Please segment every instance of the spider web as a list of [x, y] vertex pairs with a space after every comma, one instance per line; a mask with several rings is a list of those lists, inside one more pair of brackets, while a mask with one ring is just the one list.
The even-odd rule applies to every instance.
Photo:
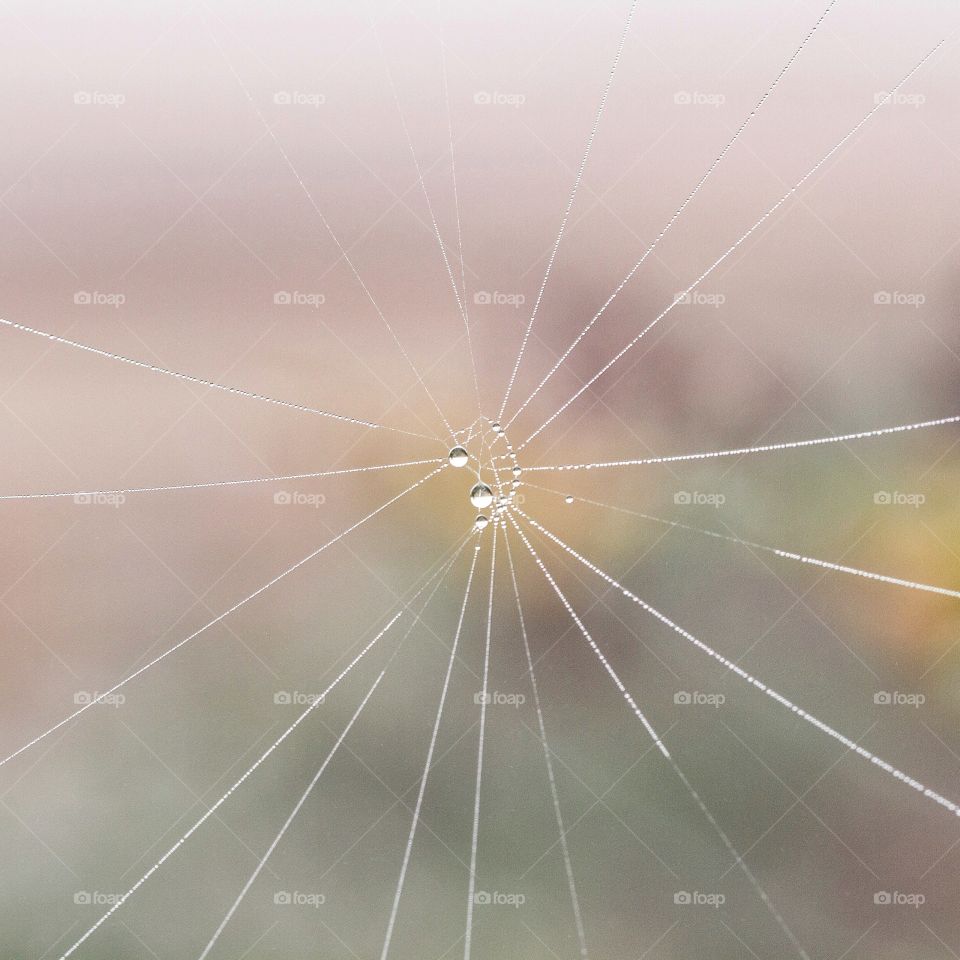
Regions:
[[[129, 95], [88, 90], [42, 29], [38, 41], [83, 115], [11, 182], [10, 221], [65, 277], [74, 313], [11, 295], [3, 324], [9, 479], [0, 495], [10, 519], [8, 731], [1, 757], [9, 818], [4, 947], [12, 956], [249, 955], [529, 956], [950, 956], [958, 933], [951, 903], [957, 808], [949, 694], [956, 626], [953, 355], [949, 325], [931, 309], [949, 260], [948, 225], [929, 205], [892, 206], [890, 245], [872, 236], [877, 213], [841, 201], [918, 173], [923, 151], [892, 165], [882, 136], [945, 139], [943, 115], [926, 120], [916, 84], [942, 70], [953, 40], [948, 16], [915, 17], [858, 51], [857, 12], [840, 0], [762, 19], [697, 8], [556, 13], [546, 49], [530, 60], [531, 31], [508, 30], [509, 14], [398, 8], [325, 14], [323, 91], [278, 80], [279, 50], [286, 75], [316, 79], [315, 12], [298, 12], [276, 37], [213, 7], [164, 23], [154, 44], [190, 53], [218, 79], [192, 89], [147, 47], [118, 76]], [[90, 254], [16, 192], [66, 137], [69, 161], [148, 169], [186, 207], [156, 237], [134, 220]], [[230, 104], [218, 177], [163, 151], [165, 123], [185, 121], [203, 161], [208, 101]], [[871, 266], [888, 247], [905, 274], [907, 219], [935, 232], [907, 291]], [[881, 78], [827, 103], [839, 54]], [[692, 86], [706, 38], [716, 38], [725, 92]], [[535, 217], [516, 213], [549, 159], [555, 168]], [[260, 209], [230, 190], [260, 181], [275, 201]], [[476, 482], [492, 488], [480, 525], [466, 494]], [[662, 190], [643, 162], [665, 140]], [[494, 67], [478, 82], [471, 59], [494, 49]], [[153, 93], [152, 112], [127, 111], [135, 93]], [[499, 89], [496, 65], [530, 90]], [[346, 191], [324, 171], [361, 171]], [[457, 469], [446, 452], [462, 443], [472, 459]], [[867, 149], [856, 178], [842, 162]], [[817, 278], [801, 295], [790, 276]], [[511, 291], [487, 278], [515, 275]]]

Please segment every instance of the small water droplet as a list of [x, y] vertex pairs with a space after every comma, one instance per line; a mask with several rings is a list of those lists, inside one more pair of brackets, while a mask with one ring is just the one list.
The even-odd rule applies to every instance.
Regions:
[[574, 497], [570, 495], [569, 495], [565, 497], [565, 503], [569, 505], [574, 503]]
[[451, 466], [458, 468], [465, 466], [469, 460], [469, 456], [465, 448], [461, 446], [456, 446], [450, 450], [448, 457], [449, 462]]
[[475, 528], [478, 530], [482, 530], [486, 528], [489, 524], [489, 520], [486, 516], [482, 515], [477, 515], [475, 522]]
[[522, 469], [518, 466], [514, 466], [512, 469], [512, 473], [514, 477], [518, 477], [522, 474]]
[[492, 424], [491, 427], [492, 431], [497, 434], [500, 434], [502, 431], [501, 425], [497, 422]]
[[483, 483], [477, 483], [471, 490], [469, 495], [471, 503], [479, 509], [484, 509], [490, 506], [493, 501], [493, 494], [491, 488]]

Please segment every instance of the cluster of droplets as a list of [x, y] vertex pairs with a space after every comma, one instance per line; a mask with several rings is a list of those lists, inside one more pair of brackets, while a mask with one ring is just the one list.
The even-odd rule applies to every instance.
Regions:
[[[510, 462], [509, 468], [501, 468], [493, 466], [497, 493], [488, 483], [484, 482], [478, 470], [477, 481], [469, 491], [469, 500], [473, 507], [480, 511], [490, 510], [489, 514], [481, 512], [477, 515], [474, 526], [478, 530], [483, 530], [494, 519], [505, 514], [514, 500], [518, 489], [521, 485], [522, 468], [517, 461], [517, 455], [499, 423], [491, 423], [489, 428], [494, 437], [493, 443], [501, 441], [506, 445], [507, 451], [505, 456]], [[448, 461], [451, 467], [461, 468], [467, 465], [471, 457], [464, 445], [458, 445], [449, 450]], [[509, 469], [509, 480], [502, 479], [500, 474]]]

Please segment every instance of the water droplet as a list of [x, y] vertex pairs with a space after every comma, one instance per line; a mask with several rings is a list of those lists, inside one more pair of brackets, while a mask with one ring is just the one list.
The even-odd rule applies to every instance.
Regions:
[[491, 427], [492, 431], [497, 434], [500, 434], [502, 431], [501, 425], [497, 422], [492, 424]]
[[565, 503], [569, 505], [574, 503], [574, 497], [570, 495], [569, 495], [565, 497]]
[[491, 505], [493, 501], [493, 494], [490, 487], [482, 483], [478, 483], [471, 489], [469, 497], [472, 504], [479, 509], [484, 509]]
[[518, 466], [514, 466], [512, 469], [512, 473], [514, 477], [518, 477], [522, 474], [522, 469]]
[[475, 522], [475, 528], [478, 530], [482, 530], [486, 528], [489, 524], [489, 520], [486, 516], [482, 515], [477, 515]]
[[466, 449], [461, 446], [456, 446], [450, 450], [448, 457], [449, 462], [451, 466], [458, 468], [465, 466], [469, 459]]

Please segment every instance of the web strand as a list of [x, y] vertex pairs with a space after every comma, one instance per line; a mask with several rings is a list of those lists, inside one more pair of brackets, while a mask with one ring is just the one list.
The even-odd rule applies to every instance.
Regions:
[[108, 690], [89, 701], [42, 733], [33, 738], [8, 756], [0, 760], [0, 768], [41, 741], [117, 691], [226, 618], [304, 565], [391, 505], [417, 488], [444, 469], [445, 465], [431, 472], [401, 492], [297, 562], [194, 632], [115, 684]]
[[552, 377], [607, 309], [658, 245], [726, 156], [800, 54], [837, 1], [831, 1], [771, 84], [702, 177], [658, 235], [593, 317], [567, 348], [544, 378], [508, 421], [506, 428], [511, 425]]
[[[382, 47], [379, 32], [374, 28], [388, 80], [397, 110], [401, 126], [417, 175], [422, 194], [426, 203], [433, 230], [458, 309], [464, 323], [476, 392], [477, 407], [480, 414], [479, 386], [473, 349], [471, 330], [465, 302], [465, 291], [462, 295], [457, 285], [447, 252], [446, 245], [441, 235], [431, 199], [425, 183], [421, 166], [415, 150], [390, 67]], [[451, 160], [461, 266], [464, 270], [458, 194], [456, 180], [452, 126], [446, 83], [445, 61], [442, 80], [447, 109], [449, 140], [449, 149]]]
[[518, 508], [514, 508], [514, 512], [524, 517], [532, 526], [629, 599], [747, 683], [760, 691], [782, 706], [853, 752], [867, 760], [894, 778], [955, 815], [960, 817], [960, 804], [950, 800], [887, 762], [797, 705], [789, 699], [758, 679], [677, 624], [668, 617], [637, 596], [607, 573], [579, 553]]
[[701, 535], [737, 544], [752, 550], [758, 550], [778, 557], [804, 563], [833, 571], [857, 576], [874, 581], [954, 598], [960, 600], [960, 590], [951, 589], [885, 575], [800, 554], [794, 552], [692, 525], [651, 515], [638, 511], [578, 496], [567, 495], [558, 491], [527, 482], [526, 486], [563, 497], [569, 496], [572, 500], [630, 515], [666, 526], [697, 533]]
[[444, 679], [430, 741], [411, 822], [381, 953], [381, 960], [386, 960], [391, 944], [408, 867], [419, 822], [429, 774], [433, 764], [433, 758], [454, 664], [458, 650], [468, 601], [482, 538], [482, 534], [477, 539], [463, 597], [458, 621]]
[[483, 416], [478, 374], [467, 301], [467, 289], [460, 205], [455, 156], [452, 117], [446, 61], [446, 49], [441, 32], [440, 44], [442, 83], [446, 110], [452, 184], [456, 224], [461, 286], [461, 305], [466, 332], [477, 405], [478, 418]]
[[537, 553], [512, 516], [511, 521], [536, 562], [582, 634], [588, 642], [614, 682], [665, 758], [724, 846], [733, 858], [774, 920], [791, 943], [801, 960], [809, 960], [809, 956], [754, 874], [686, 776], [675, 759], [665, 746], [591, 636]]
[[472, 944], [474, 903], [476, 894], [476, 873], [480, 817], [480, 806], [486, 727], [486, 716], [489, 693], [489, 669], [491, 645], [496, 556], [499, 521], [494, 519], [491, 552], [491, 561], [482, 680], [478, 745], [474, 799], [467, 904], [464, 940], [464, 960], [470, 960]]
[[449, 434], [453, 435], [453, 430], [434, 396], [427, 386], [418, 369], [362, 277], [349, 254], [335, 233], [272, 127], [266, 120], [246, 85], [227, 56], [220, 43], [213, 34], [208, 34], [251, 106], [254, 112], [277, 147], [283, 160], [297, 181], [303, 193], [339, 252], [340, 256], [346, 264], [398, 348], [403, 357], [436, 410]]
[[534, 324], [567, 224], [605, 108], [607, 101], [622, 54], [638, 0], [632, 0], [610, 72], [606, 82], [595, 118], [565, 211], [548, 262], [533, 310], [522, 340], [519, 352], [510, 377], [498, 415], [498, 420], [502, 420]]
[[581, 957], [587, 960], [588, 952], [585, 933], [563, 818], [561, 810], [550, 749], [547, 736], [536, 676], [525, 623], [510, 542], [506, 527], [504, 527], [504, 538], [523, 645], [538, 723], [538, 728], [545, 761], [554, 814], [558, 829], [558, 840], [561, 851]]
[[412, 466], [441, 464], [441, 459], [429, 459], [360, 467], [339, 469], [317, 472], [234, 480], [160, 486], [138, 487], [103, 490], [0, 495], [0, 502], [65, 498], [95, 498], [161, 492], [208, 489], [306, 479], [311, 479], [404, 468]]
[[388, 624], [361, 652], [323, 693], [311, 703], [287, 729], [261, 756], [181, 837], [150, 869], [97, 920], [75, 943], [62, 954], [60, 960], [66, 960], [141, 888], [166, 862], [219, 808], [249, 777], [326, 697], [339, 682], [403, 614], [401, 609]]
[[186, 842], [269, 757], [333, 690], [367, 654], [401, 617], [405, 611], [429, 585], [434, 577], [427, 577], [424, 583], [409, 601], [393, 617], [381, 631], [373, 638], [323, 692], [311, 702], [293, 722], [234, 783], [128, 891], [124, 894], [62, 955], [60, 960], [65, 960], [78, 948], [118, 910], [164, 865]]
[[675, 297], [671, 304], [630, 341], [594, 375], [588, 380], [532, 433], [523, 442], [517, 449], [522, 450], [614, 365], [651, 330], [679, 303], [731, 255], [738, 250], [745, 241], [783, 205], [869, 121], [899, 90], [947, 42], [945, 37], [938, 43], [887, 93], [877, 101], [874, 107], [799, 180], [691, 284]]
[[257, 400], [296, 411], [315, 415], [370, 429], [382, 430], [440, 442], [440, 438], [388, 426], [274, 398], [239, 388], [225, 385], [151, 364], [98, 348], [1, 318], [0, 324], [16, 330], [40, 337], [61, 345], [72, 347], [101, 357], [118, 361], [135, 367], [197, 385], [242, 397]]
[[574, 471], [659, 464], [721, 458], [839, 443], [958, 423], [960, 415], [954, 415], [933, 420], [825, 437], [760, 445], [727, 450], [634, 459], [554, 465], [537, 465], [524, 467], [525, 472], [562, 471]]
[[252, 873], [197, 960], [205, 960], [225, 929], [311, 793], [370, 698], [400, 651], [403, 645], [429, 605], [468, 541], [464, 540], [452, 558], [444, 565], [439, 574], [432, 575], [425, 586], [435, 579], [436, 583], [421, 607], [419, 614], [415, 615], [406, 632], [391, 654], [386, 664], [369, 690], [331, 750]]
[[210, 940], [200, 955], [198, 960], [205, 960], [257, 878], [316, 785], [348, 734], [386, 673], [386, 668], [380, 673], [354, 713], [325, 759], [256, 867]]

